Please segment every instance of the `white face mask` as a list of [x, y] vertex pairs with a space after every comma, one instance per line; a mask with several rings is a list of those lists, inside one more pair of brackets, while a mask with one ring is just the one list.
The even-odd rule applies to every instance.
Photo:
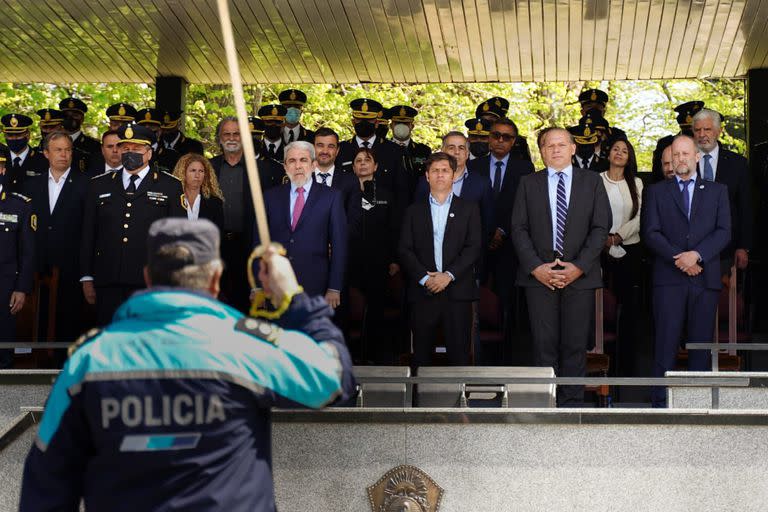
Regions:
[[408, 125], [399, 123], [394, 125], [393, 129], [393, 133], [394, 137], [400, 140], [406, 140], [410, 135], [411, 131]]

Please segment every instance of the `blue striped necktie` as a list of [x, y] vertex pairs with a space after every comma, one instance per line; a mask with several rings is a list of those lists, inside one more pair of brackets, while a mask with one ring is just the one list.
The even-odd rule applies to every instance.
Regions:
[[556, 252], [562, 255], [563, 251], [564, 234], [568, 210], [566, 198], [565, 183], [563, 171], [558, 173], [557, 198], [556, 216], [557, 218], [555, 247]]

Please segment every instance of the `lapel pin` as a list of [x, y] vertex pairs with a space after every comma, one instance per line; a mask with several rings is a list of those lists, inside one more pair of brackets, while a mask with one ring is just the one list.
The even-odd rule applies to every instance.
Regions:
[[452, 213], [449, 213], [449, 217], [454, 217], [454, 213], [450, 212]]
[[703, 190], [705, 187], [702, 183], [699, 188]]

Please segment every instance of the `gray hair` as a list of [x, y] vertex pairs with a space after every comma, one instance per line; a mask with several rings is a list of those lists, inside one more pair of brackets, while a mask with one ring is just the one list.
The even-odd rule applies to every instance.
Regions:
[[452, 130], [447, 133], [442, 137], [442, 141], [441, 145], [444, 145], [446, 140], [450, 137], [461, 137], [465, 139], [465, 141], [469, 139], [468, 138], [463, 132], [455, 130]]
[[709, 109], [703, 108], [693, 116], [692, 120], [692, 124], [694, 124], [698, 121], [708, 119], [712, 121], [713, 125], [715, 125], [718, 129], [721, 128], [721, 117], [719, 113], [713, 110]]
[[48, 150], [50, 143], [59, 139], [66, 138], [69, 142], [70, 148], [74, 147], [73, 146], [73, 142], [71, 138], [68, 133], [62, 132], [52, 132], [47, 135], [43, 141], [43, 150]]
[[[214, 275], [223, 270], [223, 263], [221, 259], [215, 259], [203, 264], [183, 264], [190, 260], [192, 256], [190, 252], [186, 247], [177, 245], [168, 245], [160, 248], [153, 258], [151, 263], [148, 267], [148, 272], [153, 286], [166, 286], [183, 288], [200, 291], [207, 291]], [[176, 268], [169, 272], [168, 268]]]
[[[217, 143], [219, 142], [220, 138], [220, 134], [222, 126], [227, 122], [233, 122], [238, 123], [238, 118], [234, 116], [226, 116], [220, 120], [216, 127], [216, 139]], [[238, 126], [239, 128], [239, 123]]]
[[295, 141], [286, 145], [284, 149], [284, 154], [287, 158], [288, 153], [293, 150], [305, 151], [309, 152], [311, 160], [315, 161], [315, 152], [314, 145], [306, 141]]

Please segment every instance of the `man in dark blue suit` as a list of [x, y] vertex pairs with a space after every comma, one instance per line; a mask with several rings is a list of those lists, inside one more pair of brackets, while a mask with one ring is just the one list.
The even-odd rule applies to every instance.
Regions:
[[[731, 223], [727, 186], [718, 183], [703, 181], [697, 174], [697, 163], [700, 157], [693, 139], [685, 135], [677, 135], [671, 145], [675, 177], [653, 185], [649, 189], [643, 209], [643, 234], [646, 245], [654, 255], [653, 278], [653, 306], [656, 332], [654, 376], [663, 377], [666, 371], [673, 369], [684, 328], [687, 324], [687, 342], [711, 342], [715, 326], [716, 311], [721, 287], [720, 254], [729, 244], [731, 237]], [[707, 351], [689, 351], [688, 366], [690, 371], [708, 371], [710, 363]], [[652, 393], [653, 406], [660, 407], [666, 406], [665, 388], [656, 387]]]
[[359, 180], [353, 173], [346, 173], [336, 168], [335, 161], [339, 151], [339, 136], [333, 129], [323, 127], [313, 133], [314, 145], [316, 156], [316, 167], [312, 177], [319, 184], [324, 185], [340, 191], [343, 198], [343, 202], [348, 223], [348, 230], [351, 237], [359, 229], [362, 215], [362, 193]]
[[[290, 182], [267, 191], [264, 198], [270, 232], [272, 240], [283, 245], [296, 273], [299, 283], [309, 295], [324, 295], [328, 303], [335, 308], [339, 306], [341, 298], [340, 293], [343, 287], [348, 248], [348, 232], [342, 194], [337, 190], [317, 184], [311, 177], [316, 164], [314, 146], [306, 141], [297, 141], [286, 145], [284, 167]], [[254, 238], [258, 242], [258, 232]]]

